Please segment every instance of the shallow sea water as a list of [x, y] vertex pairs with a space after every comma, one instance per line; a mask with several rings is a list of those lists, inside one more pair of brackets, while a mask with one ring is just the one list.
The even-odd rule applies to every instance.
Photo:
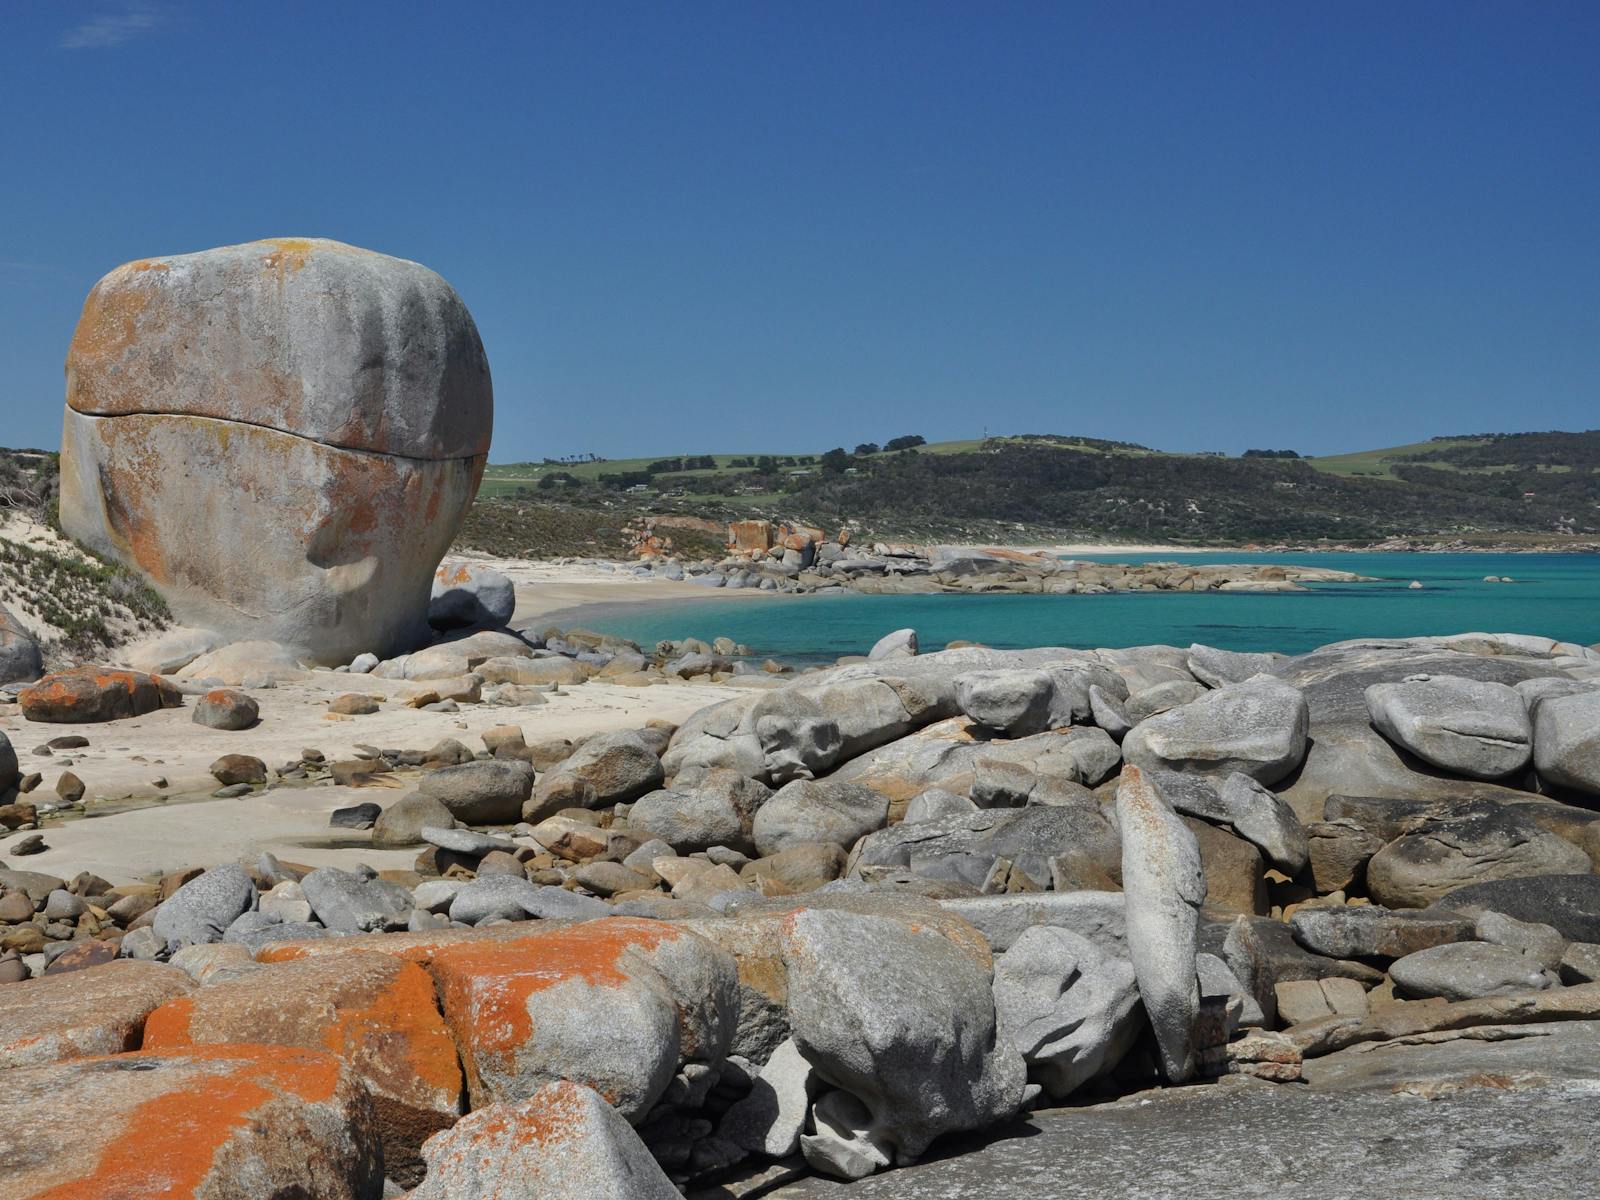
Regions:
[[[1076, 556], [1114, 562], [1273, 562], [1323, 566], [1381, 578], [1378, 583], [1315, 585], [1301, 594], [1128, 593], [1087, 596], [971, 595], [866, 596], [853, 593], [619, 606], [584, 615], [584, 626], [625, 636], [647, 645], [664, 638], [729, 636], [763, 655], [818, 661], [866, 651], [881, 634], [907, 625], [916, 629], [924, 652], [960, 638], [999, 647], [1057, 645], [1086, 648], [1199, 642], [1228, 649], [1298, 653], [1348, 638], [1438, 635], [1474, 631], [1535, 633], [1589, 645], [1600, 641], [1600, 555], [1387, 554], [1355, 553], [1255, 554], [1227, 553]], [[1483, 583], [1485, 575], [1511, 576], [1514, 583]]]

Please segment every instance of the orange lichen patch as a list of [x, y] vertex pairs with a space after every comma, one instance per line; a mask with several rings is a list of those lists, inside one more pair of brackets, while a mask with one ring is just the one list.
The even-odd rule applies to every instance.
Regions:
[[363, 962], [309, 960], [282, 967], [270, 975], [216, 985], [158, 1008], [145, 1023], [145, 1050], [191, 1045], [267, 1042], [329, 1051], [351, 1063], [372, 1086], [389, 1095], [417, 1099], [417, 1084], [449, 1106], [458, 1102], [463, 1081], [454, 1046], [437, 1009], [432, 978], [420, 966], [367, 953]]
[[126, 265], [123, 269], [134, 272], [141, 272], [152, 271], [165, 272], [170, 270], [170, 266], [166, 261], [145, 259], [147, 260], [137, 260]]
[[277, 272], [281, 283], [288, 274], [296, 274], [304, 267], [314, 250], [313, 243], [307, 239], [266, 239], [260, 244], [273, 247], [273, 251], [263, 257], [263, 264], [268, 270]]
[[[210, 1067], [187, 1076], [182, 1089], [160, 1094], [138, 1105], [125, 1119], [123, 1131], [109, 1142], [79, 1176], [33, 1196], [28, 1200], [87, 1200], [91, 1197], [190, 1197], [212, 1171], [218, 1150], [240, 1131], [248, 1127], [259, 1107], [286, 1094], [308, 1103], [323, 1103], [334, 1097], [341, 1077], [338, 1060], [326, 1055], [267, 1047], [228, 1046], [184, 1051], [181, 1057]], [[138, 1054], [118, 1057], [122, 1062], [155, 1057]]]
[[462, 1046], [470, 1094], [482, 1094], [482, 1060], [513, 1053], [532, 1039], [534, 1030], [529, 1008], [529, 997], [571, 980], [602, 988], [622, 987], [631, 977], [622, 957], [630, 950], [650, 950], [682, 936], [679, 930], [662, 922], [626, 918], [610, 918], [578, 924], [504, 945], [456, 946], [437, 952], [431, 965], [443, 1011], [456, 1028], [457, 1038], [470, 1038], [470, 1048]]
[[142, 1048], [147, 1049], [187, 1047], [195, 1044], [191, 1031], [195, 1003], [191, 997], [185, 996], [170, 1001], [153, 1011], [146, 1020]]
[[141, 283], [137, 277], [149, 273], [144, 265], [136, 263], [117, 269], [96, 284], [86, 299], [67, 356], [69, 386], [67, 400], [69, 407], [81, 412], [97, 412], [103, 407], [95, 386], [139, 339], [141, 322], [155, 294], [150, 285]]

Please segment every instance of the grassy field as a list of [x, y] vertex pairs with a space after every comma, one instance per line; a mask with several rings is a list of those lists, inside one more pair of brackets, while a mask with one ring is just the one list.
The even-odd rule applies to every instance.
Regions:
[[[1402, 456], [1455, 447], [1487, 444], [1488, 439], [1441, 439], [1418, 443], [1364, 451], [1340, 455], [1322, 456], [1305, 460], [1314, 468], [1325, 473], [1341, 477], [1359, 476], [1390, 479], [1398, 478], [1392, 471], [1394, 460]], [[1430, 464], [1444, 467], [1448, 469], [1448, 464]]]

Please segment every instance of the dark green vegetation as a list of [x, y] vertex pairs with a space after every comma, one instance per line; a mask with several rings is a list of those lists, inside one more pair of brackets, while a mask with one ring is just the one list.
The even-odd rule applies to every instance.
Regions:
[[[1460, 436], [1356, 454], [1310, 459], [1290, 450], [1255, 450], [1240, 456], [1165, 453], [1134, 443], [1041, 434], [916, 446], [892, 451], [869, 442], [812, 456], [727, 456], [491, 468], [485, 495], [507, 497], [529, 511], [516, 518], [533, 532], [529, 546], [544, 545], [536, 526], [569, 529], [589, 520], [620, 530], [631, 515], [678, 512], [722, 519], [757, 516], [800, 520], [830, 528], [849, 520], [870, 534], [887, 538], [1161, 540], [1199, 546], [1262, 543], [1370, 545], [1391, 538], [1562, 546], [1600, 535], [1600, 432]], [[546, 553], [599, 553], [605, 537], [560, 535]]]

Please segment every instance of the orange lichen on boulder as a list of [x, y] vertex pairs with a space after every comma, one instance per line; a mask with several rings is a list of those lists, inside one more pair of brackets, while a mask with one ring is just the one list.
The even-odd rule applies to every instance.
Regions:
[[175, 686], [158, 676], [140, 672], [87, 665], [45, 676], [33, 686], [23, 689], [19, 696], [23, 716], [30, 721], [57, 723], [93, 723], [138, 716], [167, 707], [181, 706], [181, 695]]
[[138, 1048], [149, 1015], [164, 1004], [188, 993], [195, 987], [189, 976], [179, 969], [158, 963], [121, 960], [70, 972], [54, 973], [5, 987], [5, 1016], [0, 1022], [0, 1069], [42, 1065], [80, 1057], [111, 1054]]
[[651, 967], [651, 953], [690, 935], [663, 922], [626, 918], [608, 918], [576, 924], [501, 945], [461, 945], [437, 951], [429, 967], [438, 983], [441, 1008], [461, 1050], [472, 1106], [526, 1098], [552, 1079], [572, 1079], [592, 1087], [632, 1120], [644, 1116], [677, 1070], [683, 1041], [679, 1006], [671, 986]]
[[146, 1023], [144, 1049], [158, 1050], [202, 1044], [267, 1043], [327, 1050], [349, 1063], [373, 1095], [389, 1174], [403, 1184], [420, 1180], [419, 1148], [429, 1135], [452, 1124], [461, 1111], [464, 1083], [454, 1044], [436, 1005], [432, 978], [421, 967], [397, 958], [370, 952], [285, 963], [207, 988], [158, 1008]]
[[159, 1198], [211, 1200], [245, 1196], [314, 1196], [322, 1200], [367, 1200], [382, 1192], [381, 1159], [367, 1093], [332, 1054], [281, 1047], [230, 1045], [161, 1053], [139, 1052], [8, 1072], [0, 1098], [0, 1193], [12, 1200], [152, 1200]]

